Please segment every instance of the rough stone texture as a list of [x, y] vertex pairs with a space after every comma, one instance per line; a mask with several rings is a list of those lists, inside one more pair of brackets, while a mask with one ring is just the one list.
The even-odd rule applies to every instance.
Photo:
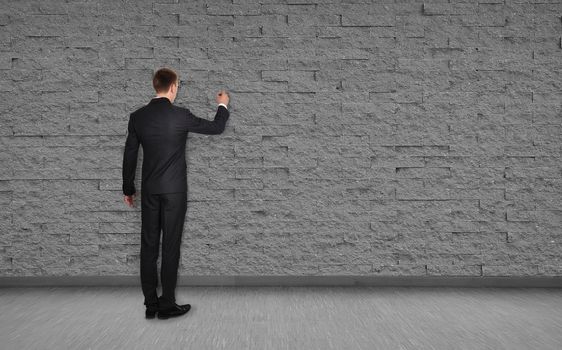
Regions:
[[[0, 276], [139, 274], [140, 208], [125, 207], [121, 191], [121, 162], [129, 113], [154, 96], [150, 81], [152, 71], [164, 65], [176, 69], [189, 86], [175, 100], [203, 118], [213, 118], [216, 93], [221, 87], [231, 92], [230, 119], [222, 136], [190, 135], [188, 145], [188, 208], [180, 271], [184, 275], [244, 274], [461, 275], [482, 276], [562, 275], [562, 137], [562, 5], [560, 1], [370, 1], [366, 0], [80, 1], [4, 1], [0, 11], [0, 146]], [[140, 188], [141, 149], [136, 180]]]

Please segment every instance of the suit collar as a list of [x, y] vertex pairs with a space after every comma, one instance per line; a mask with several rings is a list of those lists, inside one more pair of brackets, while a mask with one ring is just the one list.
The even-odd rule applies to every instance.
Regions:
[[149, 104], [158, 104], [162, 103], [167, 104], [171, 104], [171, 101], [166, 97], [155, 97], [150, 100]]

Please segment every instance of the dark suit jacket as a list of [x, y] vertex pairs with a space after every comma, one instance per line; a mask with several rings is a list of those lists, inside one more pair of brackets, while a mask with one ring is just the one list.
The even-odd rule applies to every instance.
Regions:
[[136, 192], [134, 182], [139, 144], [143, 146], [143, 159], [141, 188], [143, 193], [151, 194], [158, 193], [169, 193], [187, 191], [187, 167], [185, 157], [186, 140], [188, 132], [204, 134], [221, 134], [229, 117], [229, 110], [220, 104], [213, 121], [200, 118], [192, 114], [189, 109], [173, 105], [167, 97], [152, 98], [149, 103], [130, 114], [122, 167], [123, 183], [122, 190], [125, 195], [131, 195]]

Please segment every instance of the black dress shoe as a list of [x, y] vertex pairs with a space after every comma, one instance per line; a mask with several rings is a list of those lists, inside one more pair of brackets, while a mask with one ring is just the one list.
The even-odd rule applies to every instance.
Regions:
[[191, 308], [190, 304], [180, 305], [174, 303], [174, 305], [170, 307], [162, 308], [161, 307], [158, 311], [158, 315], [157, 315], [159, 319], [167, 319], [171, 317], [175, 317], [180, 316], [188, 312]]
[[182, 305], [178, 305], [188, 311], [190, 310], [191, 306], [190, 304], [186, 304]]
[[158, 310], [155, 310], [147, 308], [145, 312], [145, 315], [147, 319], [154, 319], [156, 315], [157, 311]]
[[147, 305], [145, 313], [145, 315], [147, 319], [151, 319], [155, 318], [156, 314], [158, 310], [158, 305], [156, 304], [157, 305], [149, 304], [151, 305]]

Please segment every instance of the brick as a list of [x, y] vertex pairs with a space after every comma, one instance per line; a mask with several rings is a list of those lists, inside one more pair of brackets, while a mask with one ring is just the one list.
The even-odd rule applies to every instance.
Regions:
[[[229, 133], [218, 138], [189, 134], [189, 197], [180, 274], [252, 274], [500, 276], [560, 275], [560, 248], [562, 172], [560, 167], [561, 99], [559, 84], [562, 67], [560, 7], [558, 1], [384, 1], [379, 3], [299, 0], [290, 2], [231, 0], [199, 2], [165, 0], [138, 2], [134, 7], [112, 2], [15, 2], [0, 13], [0, 90], [2, 113], [0, 117], [0, 161], [0, 276], [139, 274], [141, 210], [124, 206], [121, 190], [121, 159], [128, 113], [145, 104], [153, 94], [151, 78], [156, 66], [174, 67], [191, 86], [175, 102], [208, 119], [214, 118], [214, 91], [223, 86], [231, 93]], [[143, 155], [140, 150], [136, 180], [139, 190]]]

